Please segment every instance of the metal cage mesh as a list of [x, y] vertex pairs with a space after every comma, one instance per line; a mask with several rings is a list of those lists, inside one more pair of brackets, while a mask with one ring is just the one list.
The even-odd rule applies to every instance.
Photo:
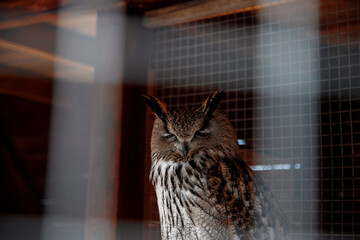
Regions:
[[[265, 181], [280, 203], [291, 223], [291, 239], [360, 239], [360, 197], [360, 70], [359, 30], [350, 27], [354, 24], [360, 25], [359, 3], [346, 1], [323, 1], [308, 3], [301, 1], [283, 1], [279, 5], [258, 10], [251, 10], [229, 15], [171, 26], [153, 28], [151, 35], [150, 48], [150, 68], [154, 75], [154, 94], [167, 103], [169, 109], [199, 104], [214, 90], [221, 88], [226, 89], [226, 96], [220, 105], [226, 112], [237, 133], [243, 158]], [[159, 238], [156, 201], [155, 196], [149, 196], [150, 212], [146, 213], [155, 221], [146, 227], [147, 237], [153, 239]]]

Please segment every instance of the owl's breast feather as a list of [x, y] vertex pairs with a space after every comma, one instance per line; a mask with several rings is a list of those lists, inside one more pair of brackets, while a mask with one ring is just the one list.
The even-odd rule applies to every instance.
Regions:
[[161, 230], [163, 239], [234, 239], [232, 234], [229, 230], [225, 216], [223, 213], [224, 209], [213, 207], [217, 200], [209, 198], [208, 185], [208, 176], [197, 171], [191, 166], [195, 163], [187, 162], [156, 161], [158, 163], [152, 166], [150, 177], [154, 185], [156, 192], [161, 224]]

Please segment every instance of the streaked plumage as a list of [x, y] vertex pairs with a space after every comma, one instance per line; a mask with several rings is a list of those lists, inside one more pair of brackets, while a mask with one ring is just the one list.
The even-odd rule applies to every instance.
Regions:
[[220, 111], [218, 107], [223, 91], [217, 91], [206, 99], [202, 106], [198, 108], [193, 107], [186, 110], [168, 111], [163, 103], [151, 96], [145, 96], [146, 102], [152, 110], [156, 117], [154, 123], [151, 144], [152, 167], [150, 173], [150, 179], [155, 188], [160, 215], [162, 239], [286, 239], [285, 222], [283, 216], [271, 194], [241, 158], [239, 152], [235, 132], [225, 114]]

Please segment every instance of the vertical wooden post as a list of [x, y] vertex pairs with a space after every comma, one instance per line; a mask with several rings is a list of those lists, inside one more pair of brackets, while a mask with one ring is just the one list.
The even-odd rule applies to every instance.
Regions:
[[[128, 6], [125, 24], [126, 33], [125, 40], [126, 47], [124, 50], [126, 58], [124, 61], [123, 82], [123, 100], [121, 134], [121, 145], [120, 166], [119, 179], [118, 218], [120, 225], [118, 232], [119, 238], [132, 239], [141, 239], [142, 235], [143, 208], [144, 204], [144, 169], [145, 139], [146, 135], [145, 130], [145, 115], [146, 106], [141, 95], [146, 94], [147, 84], [148, 59], [147, 46], [148, 31], [144, 27], [142, 23], [142, 18]], [[133, 226], [130, 230], [128, 226]]]
[[131, 13], [129, 9], [126, 19], [126, 37], [125, 41], [126, 45], [125, 53], [126, 59], [124, 62], [123, 83], [123, 97], [124, 105], [122, 109], [123, 113], [122, 134], [120, 173], [119, 198], [119, 206], [121, 206], [118, 212], [119, 219], [129, 221], [141, 221], [143, 217], [143, 190], [144, 168], [145, 140], [145, 113], [146, 107], [141, 95], [146, 94], [147, 82], [147, 70], [148, 64], [146, 50], [146, 31], [142, 25], [142, 21], [140, 17]]
[[98, 14], [97, 37], [97, 55], [98, 57], [95, 68], [95, 83], [92, 89], [92, 121], [90, 147], [89, 178], [87, 192], [85, 236], [85, 240], [114, 240], [116, 236], [117, 209], [118, 195], [119, 169], [120, 152], [121, 120], [121, 113], [122, 103], [121, 99], [122, 91], [122, 75], [124, 51], [123, 47], [124, 43], [124, 16], [121, 8], [106, 10], [101, 10]]

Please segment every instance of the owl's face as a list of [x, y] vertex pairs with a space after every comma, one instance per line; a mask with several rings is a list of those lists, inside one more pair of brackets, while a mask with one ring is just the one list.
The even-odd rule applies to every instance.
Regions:
[[151, 143], [151, 148], [153, 153], [155, 152], [159, 154], [164, 155], [171, 153], [176, 153], [182, 156], [183, 159], [202, 148], [207, 150], [211, 149], [217, 152], [230, 153], [237, 153], [237, 146], [236, 137], [233, 129], [225, 114], [221, 112], [217, 109], [223, 91], [217, 91], [206, 99], [202, 106], [198, 108], [194, 107], [182, 110], [167, 111], [165, 105], [155, 98], [148, 96], [146, 101], [153, 111], [156, 117], [153, 129]]

